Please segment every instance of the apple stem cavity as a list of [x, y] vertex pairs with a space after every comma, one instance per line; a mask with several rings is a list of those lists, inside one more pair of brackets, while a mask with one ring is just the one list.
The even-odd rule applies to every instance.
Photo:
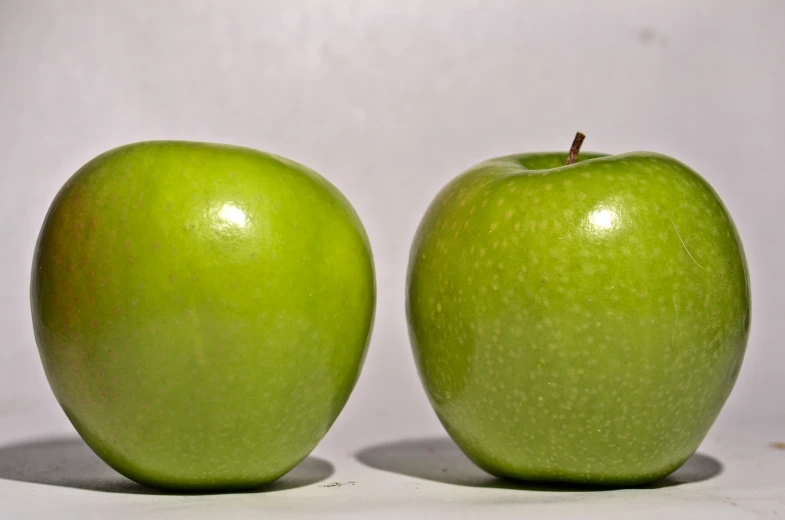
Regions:
[[573, 141], [567, 158], [566, 165], [574, 164], [577, 160], [578, 155], [583, 142], [586, 136], [581, 132], [577, 132]]

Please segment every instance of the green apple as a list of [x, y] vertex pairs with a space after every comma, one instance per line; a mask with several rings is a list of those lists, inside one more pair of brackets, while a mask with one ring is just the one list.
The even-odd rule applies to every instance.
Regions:
[[83, 166], [58, 193], [46, 217], [35, 249], [31, 286], [31, 305], [35, 337], [47, 377], [58, 401], [81, 436], [104, 461], [129, 478], [153, 487], [192, 490], [224, 490], [255, 487], [277, 479], [303, 460], [325, 434], [345, 404], [358, 376], [371, 333], [375, 304], [374, 269], [368, 239], [357, 215], [339, 191], [316, 173], [290, 160], [245, 148], [203, 143], [161, 141], [132, 144], [104, 153]]
[[416, 363], [430, 401], [447, 431], [472, 461], [495, 476], [517, 479], [604, 485], [637, 485], [668, 475], [688, 459], [706, 435], [734, 385], [746, 347], [750, 318], [749, 278], [741, 242], [727, 209], [707, 182], [681, 162], [655, 153], [631, 153], [613, 156], [586, 153], [569, 165], [565, 152], [512, 155], [483, 162], [456, 178], [441, 191], [425, 214], [411, 249], [407, 291], [407, 317]]

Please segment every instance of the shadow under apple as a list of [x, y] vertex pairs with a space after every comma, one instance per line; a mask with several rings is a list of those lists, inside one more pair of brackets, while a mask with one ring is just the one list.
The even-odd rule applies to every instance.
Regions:
[[[426, 438], [387, 443], [366, 448], [357, 453], [355, 457], [359, 462], [376, 469], [443, 483], [466, 486], [511, 489], [521, 489], [545, 491], [608, 491], [614, 488], [592, 487], [559, 483], [534, 483], [503, 480], [486, 473], [471, 462], [450, 438]], [[644, 487], [653, 488], [660, 488], [707, 480], [720, 474], [724, 468], [717, 459], [704, 454], [696, 453], [679, 469], [667, 477]]]
[[[54, 438], [21, 443], [0, 447], [0, 479], [43, 484], [106, 492], [140, 494], [172, 494], [143, 486], [121, 475], [108, 466], [79, 438]], [[277, 481], [249, 492], [263, 492], [280, 491], [310, 485], [329, 478], [334, 472], [334, 467], [328, 461], [311, 456], [307, 458], [289, 473]]]

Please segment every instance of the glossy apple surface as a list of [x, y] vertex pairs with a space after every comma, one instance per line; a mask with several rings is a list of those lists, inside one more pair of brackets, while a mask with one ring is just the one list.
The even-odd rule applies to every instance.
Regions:
[[675, 470], [697, 449], [730, 393], [742, 363], [750, 322], [750, 295], [747, 269], [741, 242], [726, 208], [707, 182], [683, 164], [662, 155], [642, 153], [619, 155], [581, 154], [579, 163], [565, 165], [566, 153], [514, 155], [488, 161], [469, 170], [445, 187], [428, 209], [415, 238], [409, 264], [407, 306], [410, 335], [418, 368], [431, 403], [450, 435], [474, 462], [496, 476], [518, 479], [608, 485], [633, 485], [655, 480]]
[[199, 490], [250, 488], [273, 481], [298, 464], [318, 443], [342, 409], [358, 376], [371, 332], [375, 301], [374, 271], [368, 240], [356, 214], [337, 189], [313, 171], [286, 159], [244, 148], [189, 142], [143, 142], [114, 149], [92, 160], [75, 174], [58, 193], [46, 217], [35, 251], [31, 287], [32, 316], [37, 344], [51, 388], [77, 430], [96, 453], [118, 471], [135, 480], [153, 487]]

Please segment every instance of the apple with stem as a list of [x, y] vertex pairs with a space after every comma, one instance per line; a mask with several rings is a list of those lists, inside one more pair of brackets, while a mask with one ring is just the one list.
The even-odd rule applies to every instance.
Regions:
[[652, 153], [603, 154], [578, 152], [583, 136], [579, 134], [569, 153], [533, 153], [508, 156], [483, 162], [454, 179], [437, 195], [420, 224], [411, 250], [407, 284], [407, 315], [414, 356], [429, 399], [446, 430], [472, 461], [494, 475], [513, 479], [568, 482], [596, 485], [638, 485], [664, 477], [682, 465], [700, 445], [731, 391], [743, 360], [750, 324], [750, 285], [742, 243], [726, 208], [709, 184], [690, 168], [672, 158]]
[[64, 185], [50, 207], [37, 242], [32, 269], [31, 302], [35, 336], [48, 380], [58, 401], [81, 436], [104, 461], [129, 478], [152, 487], [198, 491], [230, 490], [256, 487], [277, 479], [302, 461], [325, 434], [345, 404], [358, 376], [371, 332], [375, 305], [375, 283], [371, 250], [362, 224], [346, 199], [320, 175], [290, 160], [246, 148], [191, 142], [159, 141], [138, 143], [110, 150], [89, 162]]

